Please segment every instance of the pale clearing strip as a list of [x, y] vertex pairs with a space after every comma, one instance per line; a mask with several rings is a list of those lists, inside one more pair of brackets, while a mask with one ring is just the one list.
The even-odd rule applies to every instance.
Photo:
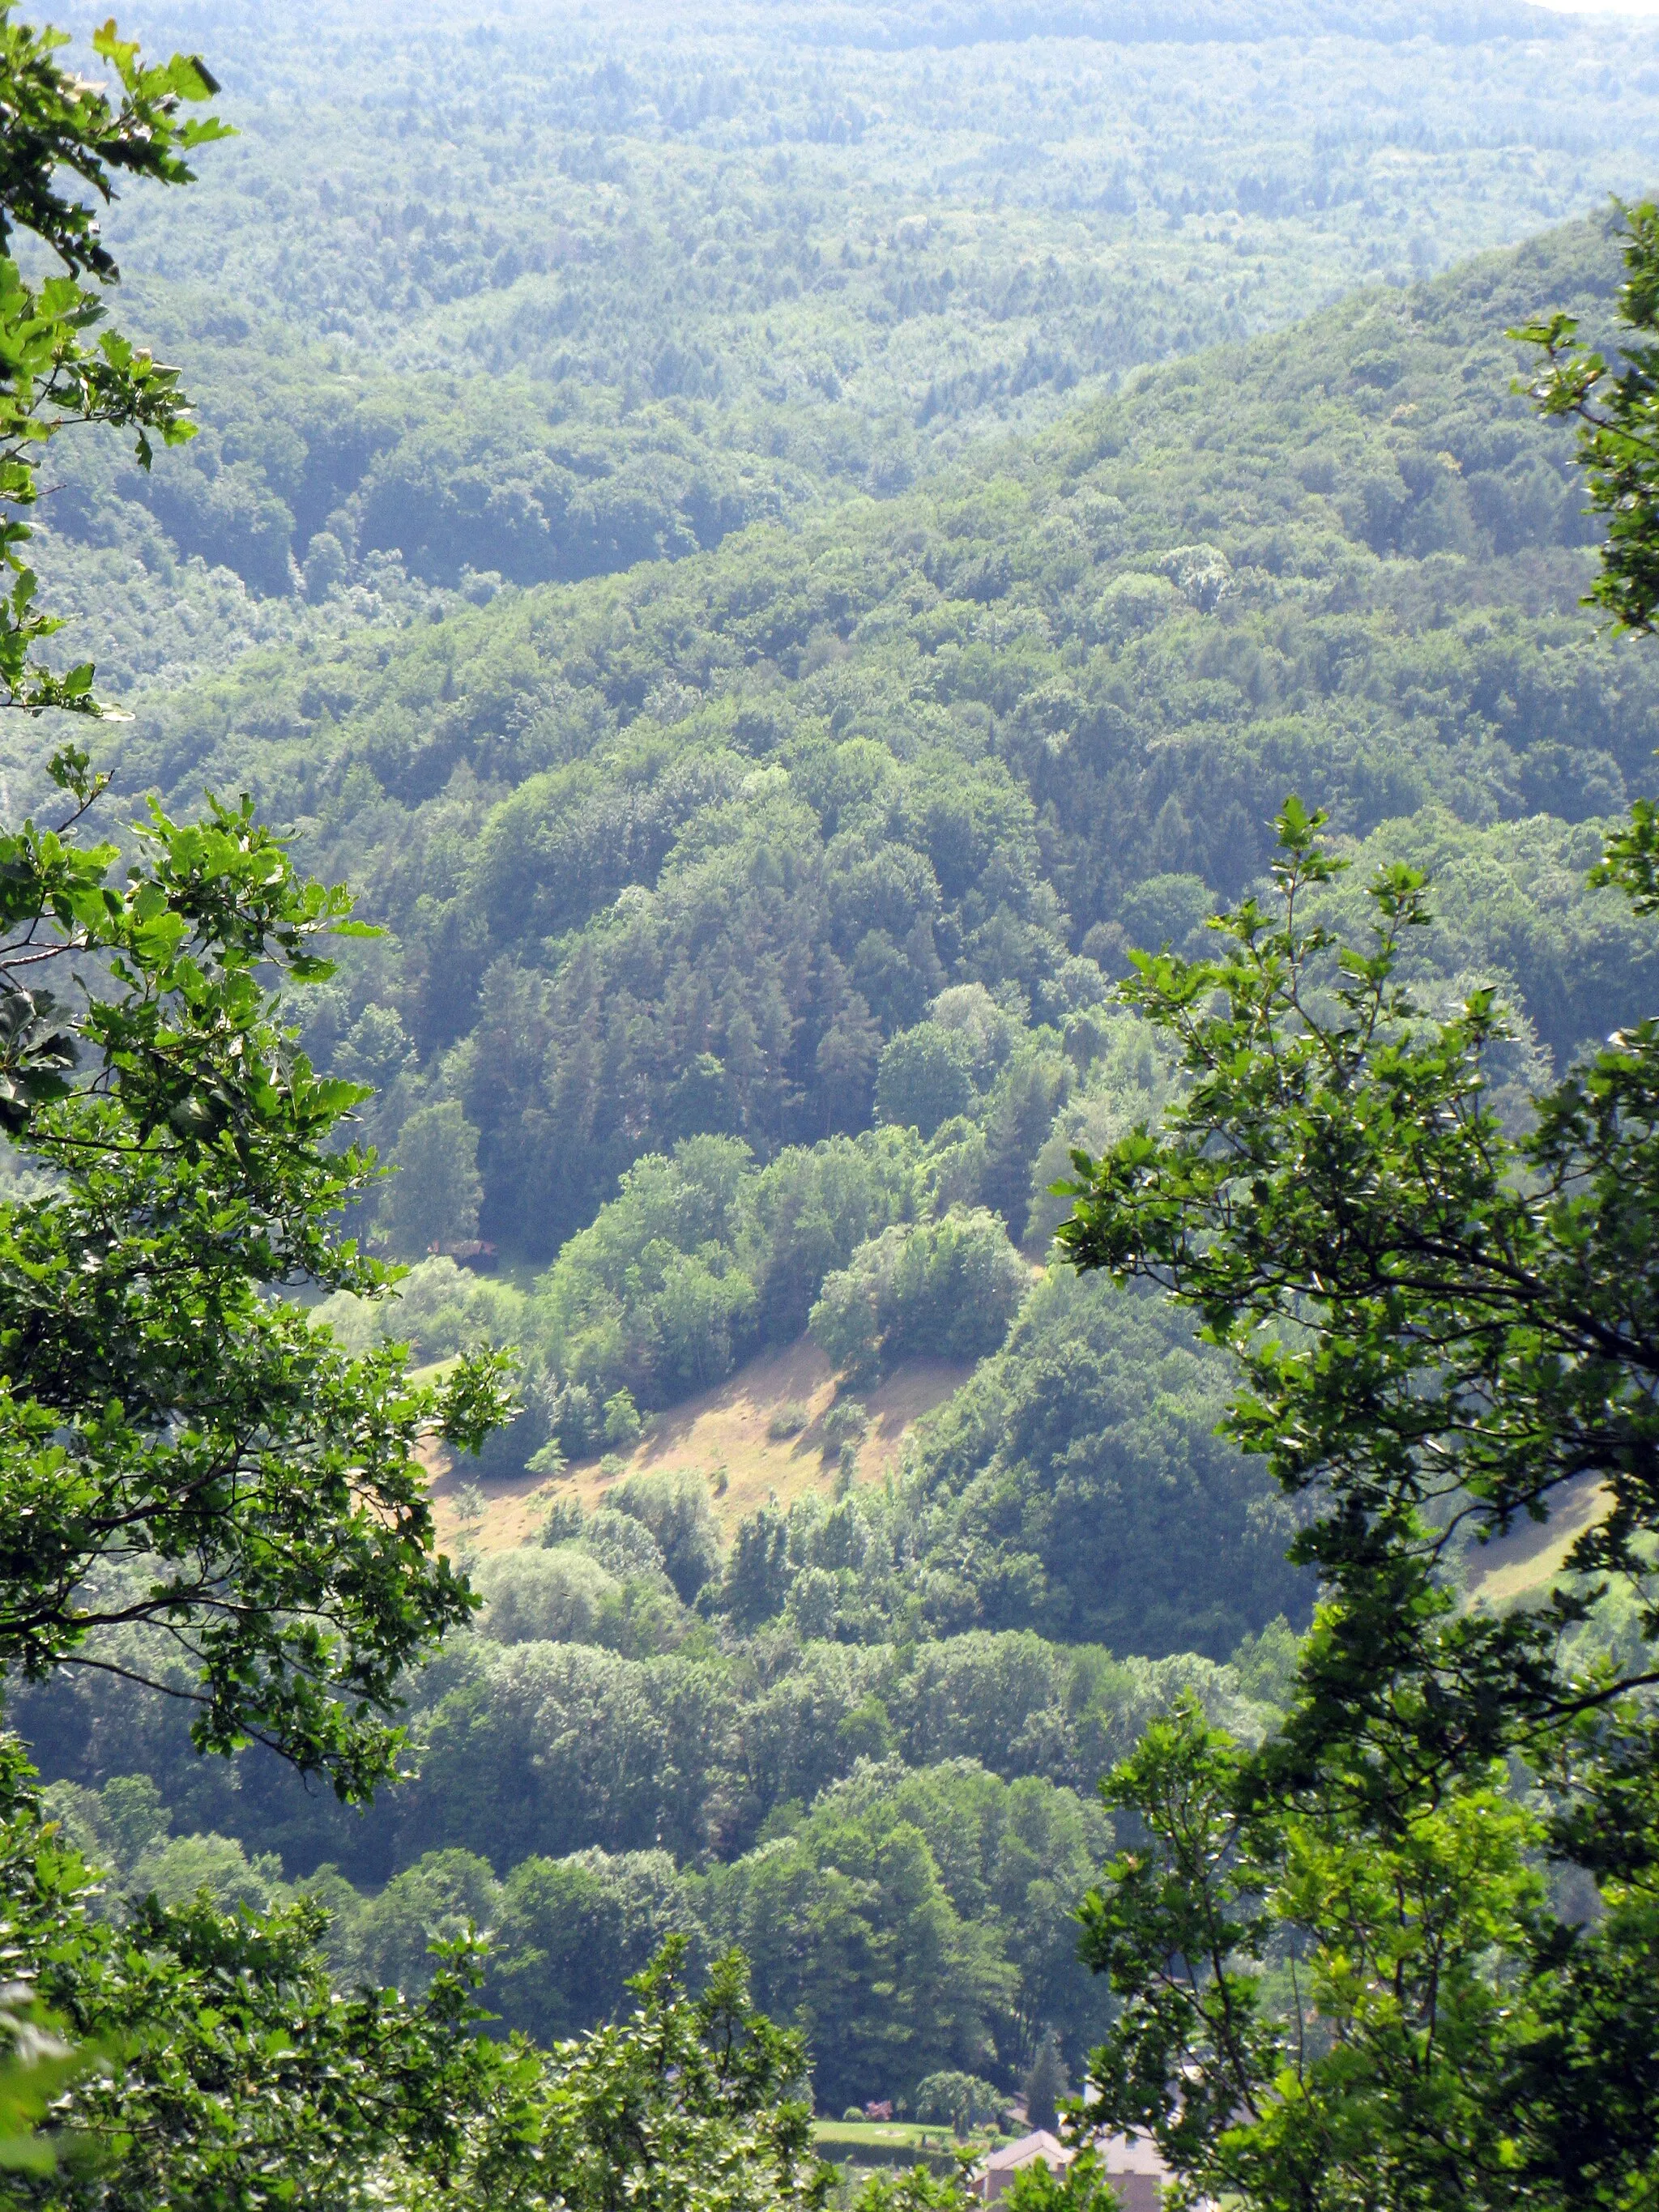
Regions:
[[1470, 1553], [1465, 1565], [1469, 1601], [1485, 1609], [1500, 1610], [1521, 1601], [1540, 1602], [1561, 1571], [1567, 1554], [1580, 1534], [1606, 1510], [1607, 1498], [1603, 1484], [1586, 1479], [1566, 1490], [1546, 1523], [1521, 1522], [1508, 1534]]
[[[823, 1437], [823, 1419], [837, 1396], [828, 1360], [809, 1340], [756, 1358], [717, 1387], [659, 1414], [617, 1473], [604, 1474], [597, 1458], [574, 1464], [556, 1482], [530, 1476], [479, 1486], [487, 1501], [481, 1520], [465, 1524], [465, 1543], [476, 1552], [498, 1551], [536, 1540], [545, 1510], [555, 1499], [576, 1498], [591, 1511], [616, 1484], [634, 1472], [690, 1473], [708, 1482], [712, 1505], [724, 1536], [774, 1496], [784, 1506], [807, 1491], [834, 1491], [838, 1451]], [[972, 1365], [919, 1359], [902, 1365], [873, 1389], [842, 1389], [842, 1401], [855, 1397], [869, 1412], [869, 1427], [859, 1448], [857, 1481], [880, 1482], [897, 1465], [905, 1440], [918, 1420], [952, 1395], [973, 1373]], [[462, 1534], [457, 1496], [477, 1479], [468, 1462], [446, 1466], [433, 1483], [432, 1496], [440, 1545], [453, 1550]], [[794, 1437], [775, 1438], [768, 1434], [775, 1418], [793, 1406], [806, 1413], [809, 1425]]]

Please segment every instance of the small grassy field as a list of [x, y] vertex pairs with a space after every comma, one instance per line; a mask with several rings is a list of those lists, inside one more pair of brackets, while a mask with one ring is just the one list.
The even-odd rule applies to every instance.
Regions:
[[988, 2148], [990, 2140], [959, 2144], [948, 2128], [910, 2123], [826, 2120], [814, 2124], [814, 2145], [820, 2156], [831, 2162], [906, 2166], [920, 2162], [945, 2172], [955, 2170], [958, 2148]]

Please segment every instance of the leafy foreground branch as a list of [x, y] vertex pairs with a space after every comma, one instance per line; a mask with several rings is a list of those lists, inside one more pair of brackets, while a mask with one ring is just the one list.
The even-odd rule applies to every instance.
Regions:
[[14, 1770], [2, 1865], [8, 1957], [76, 2045], [71, 2087], [37, 2074], [46, 2132], [0, 2154], [0, 2203], [60, 2212], [94, 2207], [239, 2208], [459, 2205], [658, 2212], [802, 2212], [822, 2201], [830, 2175], [811, 2156], [801, 2043], [753, 2012], [738, 1959], [720, 1962], [699, 1997], [685, 1993], [675, 1944], [632, 1985], [637, 2006], [626, 2021], [549, 2051], [480, 2034], [479, 1947], [466, 1940], [447, 1947], [433, 1987], [416, 2001], [392, 1990], [335, 1991], [317, 1948], [325, 1916], [311, 1905], [259, 1918], [217, 1914], [204, 1901], [173, 1911], [143, 1900], [118, 1923], [95, 1916], [90, 1872], [36, 1817]]
[[[1291, 1555], [1317, 1568], [1324, 1591], [1283, 1735], [1248, 1753], [1188, 1711], [1155, 1728], [1107, 1785], [1133, 1838], [1085, 1908], [1085, 1955], [1112, 1979], [1123, 2014], [1094, 2063], [1097, 2118], [1153, 2128], [1187, 2191], [1264, 2207], [1637, 2207], [1659, 2199], [1659, 1021], [1625, 1029], [1533, 1101], [1526, 1129], [1506, 1127], [1492, 1105], [1492, 1061], [1507, 1033], [1493, 993], [1479, 990], [1448, 1020], [1415, 1006], [1402, 977], [1413, 934], [1431, 921], [1423, 877], [1392, 866], [1370, 884], [1370, 941], [1346, 944], [1330, 924], [1343, 866], [1294, 800], [1281, 813], [1273, 895], [1218, 918], [1211, 957], [1140, 957], [1126, 994], [1179, 1051], [1185, 1090], [1158, 1129], [1139, 1127], [1098, 1161], [1076, 1155], [1075, 1212], [1059, 1234], [1076, 1264], [1158, 1285], [1231, 1355], [1241, 1380], [1223, 1427], [1267, 1465], [1306, 1517]], [[1539, 406], [1581, 419], [1580, 459], [1610, 529], [1595, 597], [1629, 631], [1653, 628], [1658, 565], [1659, 210], [1628, 211], [1625, 367], [1581, 351], [1566, 318], [1513, 333], [1543, 349]], [[1590, 1502], [1548, 1598], [1499, 1613], [1461, 1601], [1459, 1561], [1475, 1545]], [[1639, 805], [1595, 875], [1647, 913], [1659, 905], [1659, 815]]]
[[[137, 44], [118, 39], [112, 19], [93, 34], [94, 52], [115, 71], [116, 94], [64, 70], [56, 58], [69, 34], [14, 21], [14, 0], [0, 0], [0, 249], [16, 228], [33, 233], [57, 256], [66, 273], [31, 285], [11, 257], [0, 251], [0, 507], [27, 511], [39, 501], [38, 471], [49, 445], [67, 429], [103, 425], [132, 433], [136, 459], [148, 471], [155, 439], [173, 447], [197, 434], [177, 372], [115, 331], [100, 329], [106, 314], [98, 290], [79, 281], [89, 274], [100, 287], [118, 283], [119, 268], [100, 238], [94, 210], [64, 188], [73, 178], [108, 204], [117, 174], [176, 185], [192, 180], [186, 154], [232, 133], [219, 119], [183, 117], [183, 107], [210, 100], [219, 87], [198, 57], [177, 55], [161, 65], [142, 63]], [[11, 579], [0, 598], [0, 705], [36, 713], [48, 708], [98, 716], [89, 663], [57, 674], [37, 653], [61, 623], [34, 607], [38, 580], [22, 553], [31, 531], [17, 514], [0, 514], [0, 558]]]
[[[507, 1408], [499, 1358], [464, 1358], [440, 1390], [410, 1386], [399, 1346], [352, 1359], [278, 1291], [308, 1285], [378, 1292], [390, 1278], [337, 1232], [339, 1210], [375, 1173], [372, 1155], [333, 1139], [362, 1088], [318, 1077], [295, 1047], [267, 976], [307, 984], [331, 973], [325, 941], [352, 928], [346, 896], [299, 879], [281, 845], [242, 808], [212, 806], [204, 823], [181, 826], [155, 811], [137, 833], [143, 859], [118, 879], [116, 848], [30, 823], [0, 842], [0, 1117], [34, 1177], [33, 1193], [0, 1206], [0, 1662], [36, 1679], [64, 1663], [96, 1663], [84, 1647], [100, 1626], [141, 1624], [154, 1631], [155, 1680], [172, 1688], [179, 1655], [191, 1662], [197, 1747], [223, 1752], [255, 1738], [357, 1799], [396, 1769], [398, 1680], [474, 1602], [434, 1542], [417, 1441], [428, 1431], [474, 1447]], [[53, 773], [82, 812], [98, 793], [82, 757], [61, 755]]]
[[[1206, 1726], [1194, 1708], [1155, 1726], [1106, 1785], [1131, 1838], [1084, 1908], [1084, 1956], [1110, 1978], [1124, 2011], [1091, 2067], [1098, 2121], [1151, 2128], [1191, 2191], [1269, 2207], [1618, 2205], [1649, 2202], [1659, 2098], [1659, 2008], [1654, 1996], [1659, 1732], [1654, 1698], [1655, 1376], [1659, 1376], [1659, 1024], [1624, 1034], [1534, 1103], [1529, 1133], [1506, 1130], [1487, 1101], [1488, 1062], [1505, 1032], [1492, 995], [1480, 992], [1449, 1021], [1424, 1016], [1399, 978], [1407, 934], [1430, 919], [1422, 879], [1395, 866], [1370, 884], [1371, 945], [1344, 946], [1321, 919], [1342, 866], [1294, 802], [1282, 814], [1274, 898], [1220, 918], [1213, 958], [1142, 957], [1127, 994], [1178, 1045], [1188, 1082], [1159, 1130], [1135, 1129], [1097, 1162], [1079, 1157], [1075, 1213], [1060, 1233], [1077, 1263], [1157, 1284], [1231, 1353], [1243, 1378], [1223, 1425], [1303, 1504], [1292, 1556], [1317, 1567], [1324, 1591], [1283, 1733], [1252, 1753]], [[1593, 1485], [1601, 1499], [1547, 1602], [1495, 1615], [1460, 1601], [1458, 1563], [1473, 1546]]]
[[[94, 1631], [117, 1623], [149, 1630], [156, 1681], [193, 1706], [197, 1747], [225, 1753], [255, 1739], [356, 1801], [397, 1771], [400, 1679], [475, 1602], [434, 1542], [417, 1443], [429, 1433], [474, 1448], [509, 1409], [498, 1358], [464, 1358], [441, 1390], [410, 1386], [402, 1346], [352, 1359], [282, 1292], [309, 1285], [377, 1294], [391, 1278], [337, 1234], [339, 1209], [375, 1172], [372, 1154], [334, 1141], [362, 1090], [317, 1077], [295, 1045], [273, 984], [325, 979], [329, 938], [351, 929], [346, 896], [304, 881], [245, 803], [184, 826], [152, 810], [124, 875], [113, 845], [84, 842], [79, 825], [100, 791], [81, 754], [53, 762], [67, 818], [0, 838], [0, 1115], [20, 1170], [0, 1211], [0, 1663], [33, 1678], [82, 1662]], [[128, 2205], [422, 2201], [463, 2166], [537, 2150], [556, 2102], [532, 2057], [479, 2039], [471, 1958], [459, 1955], [418, 2006], [387, 1992], [337, 1996], [315, 1953], [321, 1917], [308, 1909], [259, 1921], [142, 1905], [116, 1923], [93, 1915], [88, 1871], [40, 1824], [12, 1746], [0, 1814], [0, 1915], [15, 2009], [8, 2016], [10, 2202]], [[779, 2050], [745, 2015], [730, 1974], [702, 2011], [643, 2049], [669, 2053], [706, 2021], [729, 2020], [731, 2052]], [[679, 2021], [663, 1981], [647, 2015]], [[572, 2061], [557, 2094], [575, 2097], [582, 2068]]]
[[[182, 824], [154, 807], [132, 832], [137, 861], [82, 834], [103, 783], [73, 748], [52, 763], [64, 818], [0, 836], [0, 1127], [15, 1151], [0, 1231], [0, 1665], [36, 1680], [69, 1664], [99, 1664], [97, 1630], [149, 1631], [154, 1685], [188, 1701], [198, 1750], [227, 1753], [254, 1740], [359, 1802], [398, 1771], [399, 1684], [476, 1601], [435, 1545], [417, 1445], [431, 1435], [472, 1449], [513, 1411], [496, 1356], [463, 1357], [441, 1390], [411, 1386], [401, 1344], [352, 1358], [285, 1292], [381, 1293], [396, 1277], [339, 1236], [340, 1212], [376, 1176], [373, 1153], [343, 1140], [363, 1087], [319, 1077], [297, 1047], [280, 991], [327, 981], [331, 939], [355, 931], [347, 894], [303, 880], [246, 800]], [[331, 1987], [313, 1905], [256, 1917], [137, 1899], [109, 1911], [88, 1869], [40, 1819], [18, 1746], [0, 1744], [0, 2203], [42, 2208], [484, 2207], [788, 2212], [821, 2203], [832, 2175], [811, 2156], [804, 2045], [753, 2010], [735, 1954], [689, 1996], [676, 1942], [637, 1983], [632, 2018], [548, 2052], [483, 2033], [481, 1943], [452, 1945], [425, 1995]], [[95, 327], [102, 308], [78, 278], [117, 276], [89, 210], [59, 190], [65, 173], [107, 200], [116, 171], [187, 182], [185, 153], [223, 131], [177, 115], [216, 87], [193, 57], [146, 70], [109, 25], [94, 42], [120, 82], [114, 100], [58, 68], [61, 35], [18, 26], [0, 0], [0, 245], [20, 226], [55, 250], [69, 273], [34, 289], [0, 258], [0, 502], [31, 507], [41, 451], [68, 427], [101, 423], [135, 431], [138, 458], [193, 434], [175, 373]], [[16, 517], [0, 524], [12, 585], [0, 608], [0, 705], [96, 714], [89, 666], [58, 678], [33, 654], [57, 625], [37, 611]], [[896, 2205], [932, 2201], [925, 2179], [880, 2193]]]

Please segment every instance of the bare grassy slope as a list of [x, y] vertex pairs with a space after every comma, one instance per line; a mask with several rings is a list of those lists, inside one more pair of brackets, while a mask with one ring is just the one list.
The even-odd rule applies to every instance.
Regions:
[[[574, 1464], [554, 1483], [531, 1476], [483, 1486], [486, 1505], [480, 1521], [463, 1524], [460, 1497], [476, 1480], [465, 1463], [449, 1466], [434, 1480], [433, 1496], [441, 1545], [453, 1547], [465, 1524], [470, 1546], [489, 1553], [533, 1540], [548, 1505], [556, 1498], [575, 1498], [591, 1510], [615, 1484], [634, 1472], [691, 1472], [710, 1479], [712, 1503], [724, 1535], [774, 1495], [784, 1505], [807, 1491], [833, 1489], [838, 1455], [823, 1425], [837, 1395], [828, 1359], [804, 1337], [791, 1346], [756, 1358], [719, 1386], [661, 1413], [632, 1453], [606, 1473], [596, 1459]], [[860, 1449], [858, 1480], [879, 1481], [897, 1462], [904, 1441], [918, 1420], [949, 1397], [972, 1374], [972, 1367], [935, 1360], [906, 1362], [861, 1399], [870, 1423]], [[793, 1436], [770, 1433], [788, 1412], [805, 1414], [806, 1425]]]

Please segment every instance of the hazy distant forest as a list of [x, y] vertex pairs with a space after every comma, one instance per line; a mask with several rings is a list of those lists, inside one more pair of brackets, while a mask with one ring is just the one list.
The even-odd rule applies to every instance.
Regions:
[[[197, 1657], [136, 1602], [155, 1562], [106, 1556], [92, 1668], [21, 1667], [5, 1700], [64, 1837], [155, 1910], [325, 1907], [308, 1925], [336, 1981], [427, 1988], [440, 1940], [487, 1928], [483, 2001], [544, 2046], [612, 2020], [666, 1937], [685, 1936], [691, 1986], [739, 1946], [761, 2009], [803, 2034], [820, 2116], [884, 2098], [922, 2121], [1028, 2109], [1077, 2087], [1126, 2001], [1079, 1955], [1079, 1904], [1139, 1829], [1096, 1785], [1178, 1710], [1261, 1747], [1291, 1711], [1324, 1555], [1285, 1553], [1317, 1511], [1222, 1431], [1229, 1358], [1153, 1288], [1067, 1264], [1052, 1184], [1187, 1095], [1175, 1033], [1121, 994], [1133, 947], [1203, 957], [1208, 916], [1263, 890], [1286, 795], [1322, 810], [1351, 872], [1309, 894], [1333, 930], [1363, 933], [1373, 871], [1410, 862], [1433, 886], [1398, 971], [1436, 1019], [1490, 986], [1511, 1015], [1483, 1063], [1497, 1126], [1530, 1130], [1535, 1098], [1656, 1002], [1659, 915], [1589, 872], [1657, 772], [1659, 659], [1585, 606], [1602, 538], [1566, 429], [1535, 414], [1510, 326], [1563, 309], [1610, 346], [1623, 268], [1613, 210], [1659, 180], [1659, 30], [1480, 0], [1354, 8], [1340, 0], [725, 0], [708, 7], [154, 4], [121, 31], [208, 63], [234, 137], [201, 149], [186, 191], [127, 180], [106, 218], [121, 329], [182, 368], [201, 433], [142, 468], [121, 435], [83, 430], [52, 446], [30, 544], [58, 668], [88, 659], [126, 720], [3, 718], [5, 825], [51, 811], [46, 760], [70, 730], [113, 780], [96, 821], [118, 840], [146, 792], [180, 817], [240, 795], [382, 930], [286, 1004], [313, 1068], [371, 1088], [344, 1128], [396, 1172], [338, 1194], [349, 1235], [408, 1272], [386, 1298], [348, 1270], [291, 1292], [345, 1350], [442, 1381], [470, 1346], [507, 1353], [516, 1413], [471, 1456], [428, 1442], [441, 1544], [483, 1599], [402, 1682], [404, 1777], [352, 1805], [257, 1743], [204, 1758], [188, 1731]], [[1540, 1603], [1565, 1554], [1522, 1501], [1491, 1554], [1459, 1531], [1438, 1547], [1436, 1586], [1465, 1611]], [[13, 1119], [0, 1182], [9, 1222], [56, 1187]], [[1650, 1626], [1584, 1606], [1559, 1634], [1580, 1656], [1642, 1648]]]

